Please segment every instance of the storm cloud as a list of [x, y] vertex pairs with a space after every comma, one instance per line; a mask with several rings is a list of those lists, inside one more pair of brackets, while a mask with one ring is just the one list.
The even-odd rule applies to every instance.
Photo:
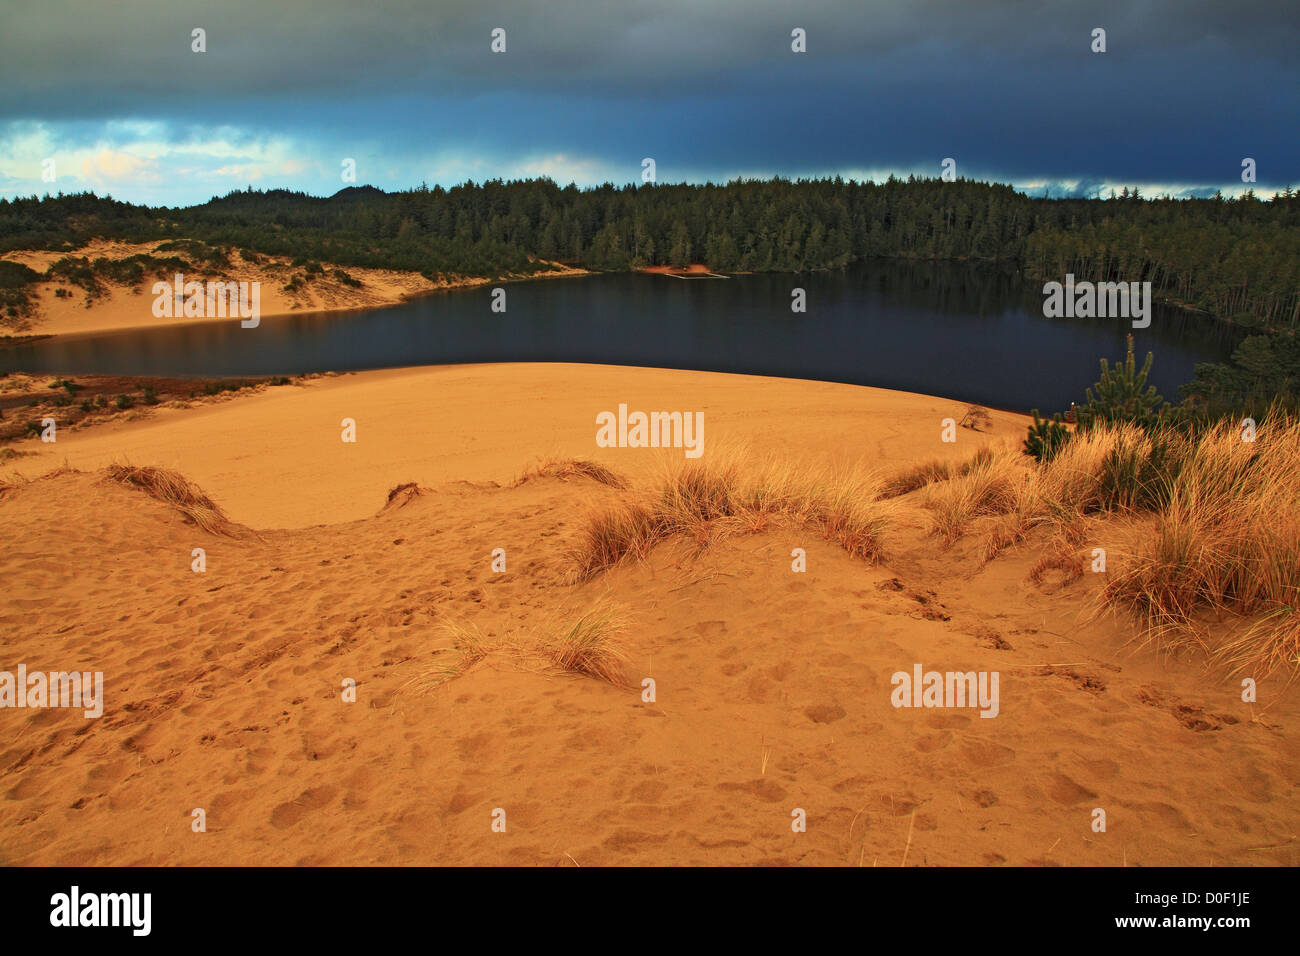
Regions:
[[[740, 175], [936, 175], [944, 157], [956, 159], [958, 174], [1013, 183], [1035, 193], [1092, 195], [1123, 182], [1187, 193], [1239, 189], [1242, 158], [1256, 159], [1261, 193], [1300, 179], [1300, 141], [1295, 116], [1300, 30], [1292, 2], [1063, 2], [1059, 0], [943, 0], [892, 4], [821, 0], [782, 6], [737, 2], [355, 3], [294, 0], [87, 3], [47, 0], [5, 12], [0, 92], [0, 195], [45, 192], [40, 163], [53, 156], [59, 170], [56, 189], [90, 188], [141, 201], [188, 204], [250, 183], [334, 192], [343, 158], [356, 159], [358, 180], [390, 188], [502, 176], [549, 175], [562, 182], [637, 181], [643, 157], [655, 157], [660, 181], [722, 180]], [[791, 53], [791, 29], [807, 31], [807, 53]], [[490, 52], [492, 29], [506, 30], [506, 53]], [[1092, 30], [1106, 29], [1107, 52], [1091, 52]], [[193, 29], [206, 31], [206, 53], [191, 51]]]

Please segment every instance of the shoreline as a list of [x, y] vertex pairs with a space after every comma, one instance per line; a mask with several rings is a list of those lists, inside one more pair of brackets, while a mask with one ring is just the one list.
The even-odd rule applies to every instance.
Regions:
[[[190, 274], [195, 281], [235, 281], [233, 274], [261, 283], [259, 321], [296, 316], [345, 314], [404, 304], [434, 294], [537, 279], [574, 278], [594, 274], [589, 270], [552, 263], [562, 268], [526, 275], [509, 275], [500, 277], [464, 276], [430, 280], [420, 273], [369, 267], [345, 267], [323, 261], [324, 272], [288, 292], [282, 284], [302, 269], [291, 265], [287, 257], [257, 254], [255, 261], [246, 260], [243, 249], [231, 249], [232, 265], [225, 276], [201, 268]], [[60, 279], [41, 280], [33, 285], [35, 305], [22, 326], [6, 327], [0, 342], [0, 348], [19, 347], [26, 343], [50, 339], [70, 340], [119, 333], [196, 326], [240, 320], [238, 316], [159, 317], [152, 314], [152, 295], [145, 291], [165, 278], [150, 274], [135, 285], [99, 278], [99, 292], [92, 297], [85, 289]], [[43, 271], [63, 257], [118, 260], [137, 254], [153, 254], [164, 241], [129, 243], [118, 240], [95, 240], [70, 253], [44, 250], [14, 250], [0, 257]], [[350, 282], [340, 282], [335, 273], [343, 272]]]
[[[577, 279], [597, 274], [588, 270], [558, 273], [543, 273], [496, 279], [477, 278], [433, 288], [406, 293], [398, 300], [376, 304], [346, 305], [330, 308], [308, 308], [264, 314], [259, 317], [259, 322], [291, 318], [309, 318], [346, 315], [391, 308], [444, 294], [455, 294], [495, 283], [515, 284], [536, 280]], [[43, 341], [71, 342], [170, 329], [187, 329], [212, 325], [223, 322], [240, 322], [238, 317], [226, 316], [178, 320], [168, 319], [157, 322], [61, 332], [35, 332], [0, 336], [0, 349], [15, 348]], [[195, 378], [250, 377], [235, 375], [230, 376], [196, 375]], [[92, 373], [68, 372], [64, 374], [88, 374]]]

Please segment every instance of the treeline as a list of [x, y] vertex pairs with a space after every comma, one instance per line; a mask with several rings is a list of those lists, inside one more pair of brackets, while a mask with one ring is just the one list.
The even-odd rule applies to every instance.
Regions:
[[236, 191], [201, 205], [180, 209], [143, 207], [86, 194], [0, 201], [0, 250], [23, 248], [71, 249], [96, 236], [138, 241], [184, 237], [271, 254], [353, 265], [414, 270], [430, 276], [527, 274], [548, 268], [540, 259], [612, 271], [701, 261], [722, 272], [832, 269], [868, 257], [999, 261], [1021, 269], [1032, 279], [1059, 279], [1069, 271], [1079, 279], [1151, 281], [1159, 298], [1247, 326], [1300, 327], [1300, 196], [1289, 189], [1267, 202], [1250, 195], [1241, 199], [1149, 200], [1126, 194], [1113, 201], [1028, 197], [1005, 185], [912, 178], [876, 184], [830, 179], [792, 181], [780, 178], [705, 185], [562, 187], [547, 179], [426, 187], [391, 194], [371, 187], [346, 188], [328, 199], [282, 190]]
[[1246, 327], [1300, 327], [1300, 232], [1294, 221], [1296, 202], [1292, 195], [1275, 202], [1208, 200], [1193, 212], [1177, 200], [1125, 204], [1125, 213], [1096, 221], [1038, 229], [1027, 238], [1024, 267], [1030, 277], [1058, 281], [1065, 273], [1096, 281], [1150, 281], [1157, 298], [1170, 304], [1206, 311]]

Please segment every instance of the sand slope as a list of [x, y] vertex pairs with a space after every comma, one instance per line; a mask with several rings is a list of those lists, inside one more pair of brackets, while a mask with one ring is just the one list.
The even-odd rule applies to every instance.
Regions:
[[[743, 442], [803, 460], [877, 463], [885, 471], [928, 457], [965, 457], [983, 443], [1020, 439], [1024, 418], [995, 412], [992, 435], [960, 430], [957, 446], [939, 443], [939, 419], [963, 408], [943, 399], [832, 385], [694, 373], [579, 366], [472, 366], [341, 376], [67, 435], [13, 464], [35, 477], [65, 460], [83, 470], [21, 484], [0, 498], [2, 668], [102, 669], [108, 701], [100, 720], [61, 710], [0, 710], [0, 864], [773, 864], [1296, 865], [1298, 700], [1280, 679], [1260, 683], [1259, 705], [1242, 704], [1236, 683], [1126, 645], [1135, 631], [1126, 621], [1088, 621], [1090, 576], [1069, 586], [1027, 583], [1035, 541], [982, 567], [974, 540], [945, 550], [904, 507], [883, 565], [871, 567], [811, 533], [787, 526], [725, 540], [699, 556], [680, 541], [577, 586], [566, 554], [588, 511], [620, 493], [585, 479], [507, 483], [541, 454], [593, 457], [632, 477], [647, 475], [660, 452], [594, 448], [595, 412], [617, 406], [706, 411], [706, 443]], [[547, 633], [604, 598], [627, 610], [630, 690], [557, 670], [540, 650]], [[104, 479], [102, 465], [122, 459], [179, 469], [252, 530], [230, 538], [204, 533], [148, 494]], [[892, 708], [890, 675], [918, 663], [935, 670], [998, 670], [1002, 713]], [[494, 649], [471, 671], [430, 692], [421, 683], [447, 656], [444, 623], [476, 624]], [[387, 489], [409, 480], [436, 490], [386, 508]], [[339, 442], [339, 419], [357, 417], [359, 443]], [[791, 572], [791, 548], [807, 549], [808, 572]], [[192, 548], [207, 549], [207, 573], [190, 571]], [[208, 833], [190, 832], [192, 809], [206, 810]], [[357, 703], [339, 699], [345, 677], [359, 682]], [[507, 549], [507, 573], [490, 571], [495, 547]], [[639, 681], [657, 680], [657, 701], [642, 702]], [[1090, 829], [1094, 807], [1108, 812], [1107, 833]], [[506, 809], [507, 832], [491, 832], [493, 808]], [[807, 833], [790, 831], [794, 809], [807, 811]]]
[[[630, 409], [703, 411], [705, 451], [730, 444], [833, 463], [861, 463], [888, 470], [928, 458], [965, 458], [984, 442], [1020, 442], [1028, 419], [1015, 413], [992, 412], [993, 428], [983, 433], [959, 427], [955, 444], [940, 442], [942, 418], [961, 419], [964, 403], [908, 393], [845, 385], [748, 376], [590, 365], [517, 363], [406, 369], [327, 377], [199, 409], [157, 411], [148, 419], [60, 433], [57, 443], [25, 442], [13, 446], [37, 454], [14, 462], [17, 471], [32, 478], [63, 462], [91, 470], [118, 460], [174, 468], [202, 486], [234, 519], [256, 527], [297, 527], [350, 520], [374, 514], [388, 488], [407, 480], [432, 485], [454, 480], [511, 480], [535, 457], [552, 454], [592, 458], [629, 473], [651, 467], [659, 452], [651, 449], [601, 449], [595, 445], [597, 414], [626, 402]], [[357, 421], [357, 443], [341, 442], [342, 419]]]
[[[1256, 724], [1229, 686], [1119, 650], [1120, 630], [1076, 624], [1078, 594], [1047, 595], [1023, 584], [1025, 565], [1011, 558], [981, 573], [903, 527], [893, 566], [872, 568], [793, 528], [730, 540], [698, 559], [673, 543], [584, 586], [567, 585], [564, 547], [585, 505], [616, 492], [585, 481], [542, 480], [511, 489], [456, 483], [359, 522], [234, 539], [206, 535], [145, 494], [85, 473], [33, 482], [0, 502], [8, 547], [0, 564], [9, 595], [0, 618], [7, 662], [104, 670], [109, 704], [98, 722], [60, 711], [0, 711], [0, 843], [6, 864], [658, 864], [677, 863], [900, 864], [1296, 864], [1295, 705], [1289, 699]], [[546, 623], [607, 595], [632, 613], [630, 678], [655, 677], [657, 701], [502, 651], [432, 693], [411, 684], [437, 660], [440, 621], [473, 622], [495, 638], [527, 648]], [[913, 664], [1001, 671], [1001, 715], [992, 721], [961, 710], [894, 710], [888, 675]], [[808, 573], [790, 573], [789, 550], [807, 548]], [[508, 572], [490, 572], [491, 548], [507, 548]], [[208, 572], [189, 570], [193, 546], [207, 548]], [[1108, 810], [1108, 833], [1088, 829], [1095, 806]], [[189, 831], [194, 807], [207, 810], [208, 833]], [[358, 702], [341, 702], [340, 681], [359, 682]], [[790, 832], [793, 809], [807, 810], [808, 833]], [[491, 832], [491, 812], [506, 809], [507, 833]]]

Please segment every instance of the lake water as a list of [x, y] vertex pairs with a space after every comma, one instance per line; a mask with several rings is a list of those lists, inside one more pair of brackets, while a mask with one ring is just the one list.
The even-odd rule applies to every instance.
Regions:
[[[1177, 386], [1190, 380], [1196, 363], [1226, 359], [1236, 339], [1230, 329], [1210, 319], [1156, 306], [1150, 328], [1135, 330], [1123, 319], [1050, 319], [1043, 317], [1041, 286], [984, 265], [880, 261], [833, 273], [757, 275], [687, 280], [662, 275], [616, 274], [506, 284], [507, 312], [492, 313], [490, 287], [431, 295], [398, 306], [344, 314], [304, 314], [263, 320], [257, 329], [242, 329], [237, 321], [51, 340], [0, 350], [3, 371], [168, 376], [251, 376], [473, 362], [538, 361], [599, 363], [736, 372], [861, 384], [928, 393], [1010, 410], [1062, 410], [1098, 378], [1100, 357], [1123, 358], [1126, 333], [1133, 331], [1139, 357], [1155, 352], [1152, 381], [1167, 399], [1178, 400]], [[807, 313], [791, 312], [791, 289], [806, 289]]]

